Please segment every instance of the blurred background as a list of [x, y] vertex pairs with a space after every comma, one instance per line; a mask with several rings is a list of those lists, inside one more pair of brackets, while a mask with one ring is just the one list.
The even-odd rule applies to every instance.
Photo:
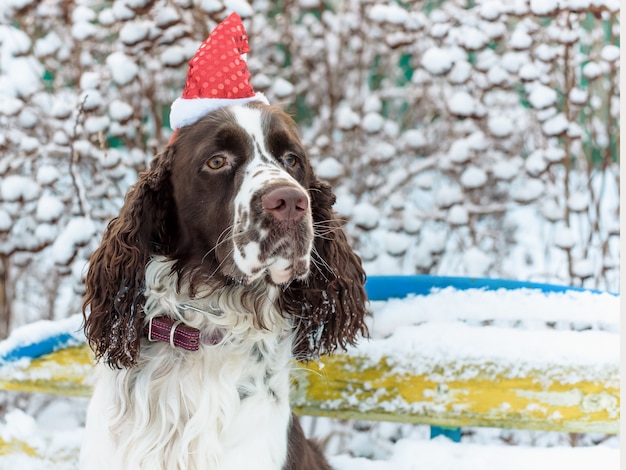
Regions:
[[117, 213], [127, 188], [169, 139], [169, 105], [184, 88], [188, 61], [211, 29], [232, 10], [243, 16], [250, 39], [249, 65], [255, 90], [264, 92], [272, 103], [287, 109], [298, 123], [319, 176], [332, 182], [338, 196], [337, 210], [369, 274], [405, 274], [418, 273], [497, 277], [618, 290], [619, 184], [619, 1], [557, 1], [519, 0], [479, 1], [253, 0], [5, 0], [0, 9], [0, 338], [17, 326], [42, 318], [60, 318], [80, 310], [85, 261], [99, 240], [106, 222]]

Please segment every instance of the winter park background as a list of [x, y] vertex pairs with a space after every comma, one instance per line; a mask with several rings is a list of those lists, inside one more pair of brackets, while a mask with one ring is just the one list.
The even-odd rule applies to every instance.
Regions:
[[[62, 319], [80, 311], [85, 262], [99, 241], [105, 223], [117, 213], [127, 188], [169, 138], [168, 111], [185, 84], [186, 64], [208, 32], [232, 10], [244, 17], [251, 48], [248, 61], [255, 89], [289, 111], [297, 121], [317, 174], [335, 185], [338, 213], [369, 274], [436, 274], [529, 280], [619, 292], [619, 0], [456, 0], [436, 1], [298, 0], [281, 2], [230, 0], [2, 0], [0, 10], [0, 339], [19, 327], [42, 319]], [[574, 462], [578, 468], [616, 468], [619, 437], [473, 428], [464, 430], [462, 452], [441, 440], [429, 441], [426, 426], [308, 419], [308, 430], [323, 440], [338, 469], [383, 469], [382, 461], [396, 462], [396, 468], [453, 468], [481, 469], [487, 461], [511, 460], [502, 468], [562, 468], [563, 462]], [[1, 393], [0, 398], [0, 433], [27, 436], [52, 430], [64, 445], [78, 445], [86, 401]], [[613, 313], [599, 320], [580, 314], [570, 305], [545, 307], [557, 318], [535, 315], [516, 327], [540, 331], [547, 328], [590, 329], [619, 334], [617, 302], [605, 307]], [[412, 318], [408, 307], [403, 319], [388, 316], [375, 325], [374, 334], [383, 336], [425, 318]], [[442, 311], [470, 301], [443, 296], [433, 310]], [[506, 348], [506, 339], [490, 348]], [[374, 304], [377, 314], [386, 307]]]

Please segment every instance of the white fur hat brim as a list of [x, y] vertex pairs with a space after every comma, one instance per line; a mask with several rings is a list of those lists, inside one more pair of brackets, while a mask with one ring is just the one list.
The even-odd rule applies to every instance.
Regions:
[[176, 99], [172, 104], [170, 112], [170, 127], [174, 130], [193, 124], [209, 113], [221, 108], [238, 105], [243, 105], [253, 101], [259, 101], [269, 105], [269, 102], [263, 93], [257, 92], [253, 97], [239, 98], [201, 98], [185, 99], [181, 97]]

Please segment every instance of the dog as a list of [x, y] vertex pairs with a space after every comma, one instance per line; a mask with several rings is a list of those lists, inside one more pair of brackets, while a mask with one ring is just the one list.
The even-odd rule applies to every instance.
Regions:
[[80, 460], [81, 469], [278, 470], [323, 470], [331, 469], [317, 444], [306, 439], [289, 403], [290, 372], [297, 364], [354, 344], [359, 337], [367, 336], [365, 273], [332, 208], [335, 198], [330, 186], [316, 178], [292, 118], [279, 109], [259, 101], [214, 110], [193, 124], [179, 129], [164, 151], [158, 154], [129, 191], [118, 216], [108, 224], [100, 244], [89, 260], [83, 312], [85, 333], [97, 359], [94, 393], [90, 402]]

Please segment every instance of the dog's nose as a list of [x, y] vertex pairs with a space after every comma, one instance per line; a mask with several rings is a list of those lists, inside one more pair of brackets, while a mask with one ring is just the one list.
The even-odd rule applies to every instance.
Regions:
[[277, 219], [282, 221], [297, 220], [301, 218], [305, 213], [309, 205], [307, 196], [301, 190], [290, 187], [281, 187], [270, 190], [262, 196], [262, 202], [263, 208]]

